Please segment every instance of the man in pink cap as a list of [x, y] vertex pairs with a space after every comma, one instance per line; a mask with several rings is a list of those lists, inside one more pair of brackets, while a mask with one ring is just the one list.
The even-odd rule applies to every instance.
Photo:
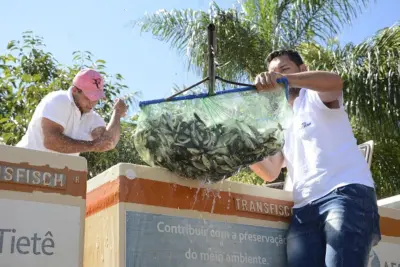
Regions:
[[66, 91], [62, 90], [52, 92], [44, 97], [37, 107], [30, 122], [26, 133], [16, 146], [37, 150], [62, 153], [74, 155], [78, 155], [83, 152], [102, 152], [113, 149], [119, 141], [120, 135], [120, 119], [126, 115], [127, 107], [123, 100], [119, 99], [115, 102], [113, 112], [110, 121], [107, 126], [105, 122], [93, 108], [99, 100], [105, 98], [104, 87], [104, 81], [99, 73], [91, 69], [83, 69], [77, 74], [73, 80], [72, 86]]

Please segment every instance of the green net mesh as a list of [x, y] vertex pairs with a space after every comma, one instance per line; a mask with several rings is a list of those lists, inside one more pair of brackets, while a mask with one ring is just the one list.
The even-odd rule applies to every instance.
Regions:
[[275, 90], [271, 92], [258, 92], [254, 90], [243, 91], [220, 94], [204, 98], [187, 99], [142, 106], [134, 139], [136, 149], [143, 160], [151, 166], [157, 166], [165, 168], [176, 174], [187, 178], [215, 182], [232, 176], [242, 168], [261, 160], [280, 151], [284, 144], [283, 127], [293, 114], [288, 104], [283, 90]]

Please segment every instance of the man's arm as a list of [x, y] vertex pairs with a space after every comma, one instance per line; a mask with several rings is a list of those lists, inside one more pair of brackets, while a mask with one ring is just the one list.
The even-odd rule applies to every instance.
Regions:
[[127, 109], [127, 107], [123, 100], [118, 99], [115, 104], [113, 112], [110, 121], [106, 127], [98, 127], [93, 130], [91, 134], [94, 139], [107, 136], [108, 137], [112, 139], [114, 148], [120, 139], [121, 130], [121, 126], [120, 122], [121, 118], [126, 115], [125, 114]]
[[279, 152], [273, 156], [268, 157], [262, 161], [261, 161], [250, 166], [250, 169], [254, 172], [261, 178], [267, 182], [271, 182], [278, 178], [278, 177], [283, 166], [284, 159], [282, 154], [283, 153]]
[[44, 146], [48, 149], [61, 153], [65, 153], [69, 154], [73, 153], [94, 152], [102, 152], [107, 151], [114, 148], [113, 141], [112, 139], [106, 136], [101, 136], [92, 141], [77, 140], [69, 137], [63, 134], [64, 130], [62, 126], [46, 118], [42, 118], [41, 122], [42, 130], [44, 137]]
[[103, 134], [114, 137], [113, 138], [113, 141], [115, 145], [119, 142], [120, 138], [121, 129], [121, 125], [120, 122], [122, 114], [116, 109], [114, 109], [110, 121], [107, 126]]
[[63, 153], [77, 153], [93, 151], [94, 142], [88, 141], [76, 140], [69, 137], [63, 134], [64, 130], [62, 126], [48, 119], [43, 117], [41, 121], [42, 130], [44, 137], [44, 146], [48, 149], [58, 152]]
[[341, 78], [338, 74], [332, 72], [322, 71], [306, 71], [292, 74], [288, 74], [284, 75], [288, 80], [290, 87], [301, 88], [305, 88], [316, 91], [320, 97], [322, 102], [329, 103], [339, 99], [338, 98], [342, 95], [343, 82]]
[[91, 135], [93, 139], [93, 140], [97, 139], [105, 132], [106, 128], [107, 127], [100, 126], [102, 127], [98, 127], [94, 129], [91, 133]]

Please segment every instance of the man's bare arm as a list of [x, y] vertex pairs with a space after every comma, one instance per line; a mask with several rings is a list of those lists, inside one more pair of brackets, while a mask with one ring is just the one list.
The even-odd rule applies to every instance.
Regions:
[[58, 152], [63, 153], [77, 153], [93, 151], [94, 147], [94, 143], [92, 141], [88, 141], [76, 140], [69, 137], [63, 134], [63, 130], [64, 130], [62, 126], [46, 118], [42, 118], [41, 122], [42, 130], [44, 137], [44, 146], [48, 149]]
[[322, 71], [308, 71], [290, 74], [283, 75], [287, 77], [290, 87], [301, 88], [306, 88], [312, 90], [317, 91], [322, 101], [322, 102], [329, 103], [334, 101], [338, 99], [342, 93], [343, 86], [343, 82], [341, 78], [338, 74], [332, 72]]
[[278, 178], [280, 172], [283, 165], [284, 158], [281, 152], [279, 152], [273, 156], [268, 157], [262, 161], [261, 161], [250, 166], [250, 169], [266, 182], [271, 182]]
[[125, 116], [127, 109], [127, 107], [123, 100], [119, 99], [118, 99], [114, 105], [114, 109], [112, 113], [110, 121], [106, 127], [101, 127], [97, 128], [92, 131], [92, 136], [94, 139], [100, 137], [108, 137], [112, 139], [113, 144], [114, 148], [120, 140], [121, 128], [121, 124], [120, 122], [121, 118]]
[[98, 127], [94, 129], [91, 133], [91, 135], [93, 139], [94, 140], [98, 138], [105, 132], [106, 128], [107, 127]]
[[121, 121], [121, 114], [116, 110], [114, 110], [111, 117], [110, 121], [107, 126], [103, 134], [110, 136], [114, 137], [113, 138], [114, 145], [116, 145], [119, 141], [120, 140], [121, 126], [120, 119]]

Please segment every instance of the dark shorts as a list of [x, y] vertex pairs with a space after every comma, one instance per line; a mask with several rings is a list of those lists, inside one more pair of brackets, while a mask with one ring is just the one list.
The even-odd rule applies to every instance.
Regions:
[[376, 195], [374, 189], [360, 184], [353, 184], [338, 188], [327, 195], [303, 207], [293, 210], [293, 215], [287, 236], [287, 254], [289, 267], [366, 267], [368, 263], [369, 254], [372, 247], [378, 244], [381, 239], [379, 221], [380, 217], [378, 211]]

